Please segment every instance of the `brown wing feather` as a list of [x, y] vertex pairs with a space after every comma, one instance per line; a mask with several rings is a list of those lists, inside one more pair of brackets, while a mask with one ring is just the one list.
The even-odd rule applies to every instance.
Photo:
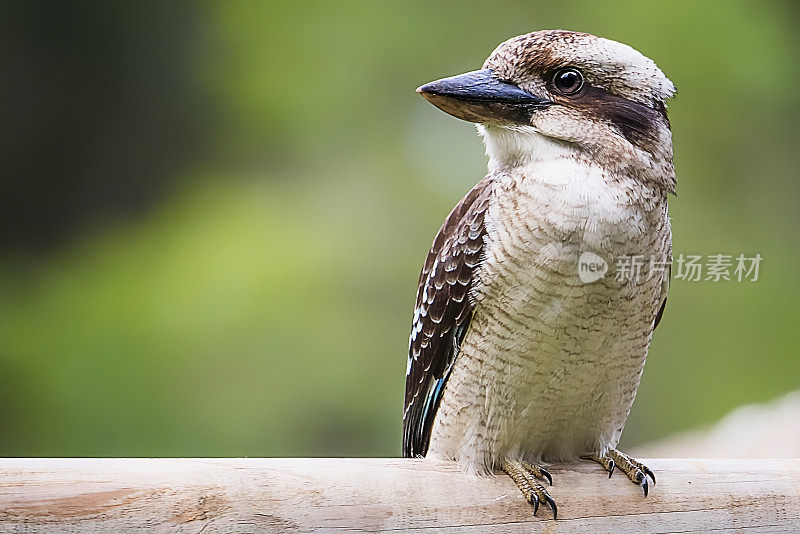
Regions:
[[403, 454], [407, 457], [424, 456], [427, 452], [431, 428], [449, 370], [456, 356], [473, 310], [469, 293], [476, 282], [475, 274], [482, 260], [485, 234], [484, 216], [489, 205], [492, 180], [487, 177], [477, 184], [456, 206], [442, 225], [428, 254], [420, 275], [409, 347], [409, 359], [407, 371], [403, 423]]

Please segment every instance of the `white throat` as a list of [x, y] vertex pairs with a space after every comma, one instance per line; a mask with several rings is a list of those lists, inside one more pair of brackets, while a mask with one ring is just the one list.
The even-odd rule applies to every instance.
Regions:
[[557, 164], [575, 166], [602, 172], [608, 175], [625, 179], [634, 179], [642, 184], [649, 184], [665, 191], [674, 193], [675, 179], [669, 130], [663, 127], [661, 135], [667, 139], [657, 157], [641, 149], [631, 146], [628, 151], [618, 152], [617, 157], [612, 154], [588, 153], [577, 144], [559, 140], [543, 134], [535, 126], [503, 126], [478, 124], [477, 129], [483, 140], [488, 158], [488, 173], [508, 172], [537, 175], [532, 171]]
[[505, 127], [490, 125], [478, 124], [477, 129], [483, 140], [488, 158], [488, 169], [490, 173], [501, 171], [507, 171], [517, 168], [531, 168], [543, 163], [547, 163], [562, 159], [580, 159], [580, 152], [578, 148], [568, 143], [562, 142], [542, 134], [534, 126], [519, 126]]

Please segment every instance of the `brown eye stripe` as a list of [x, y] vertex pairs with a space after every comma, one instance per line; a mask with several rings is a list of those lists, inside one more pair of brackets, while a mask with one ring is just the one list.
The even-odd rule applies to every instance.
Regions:
[[666, 109], [655, 109], [635, 101], [616, 95], [596, 86], [585, 84], [581, 92], [571, 97], [558, 98], [559, 103], [592, 115], [615, 126], [622, 135], [631, 143], [645, 150], [649, 149], [656, 140], [659, 127], [663, 124], [669, 129], [669, 122], [666, 118]]

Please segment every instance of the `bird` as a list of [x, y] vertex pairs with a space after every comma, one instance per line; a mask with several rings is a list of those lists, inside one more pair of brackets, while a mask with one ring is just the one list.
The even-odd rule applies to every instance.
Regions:
[[[671, 127], [665, 102], [675, 94], [675, 87], [652, 60], [626, 44], [578, 31], [544, 30], [514, 37], [498, 45], [480, 69], [424, 84], [416, 91], [437, 108], [459, 119], [475, 123], [488, 155], [487, 174], [458, 202], [439, 229], [421, 269], [409, 342], [403, 416], [403, 457], [433, 457], [456, 462], [462, 470], [482, 476], [499, 471], [508, 474], [537, 513], [541, 502], [557, 519], [557, 506], [543, 482], [554, 483], [545, 466], [554, 461], [596, 461], [610, 476], [617, 468], [648, 495], [648, 478], [655, 484], [654, 471], [616, 448], [639, 386], [652, 336], [664, 312], [669, 286], [673, 242], [667, 200], [676, 190]], [[596, 260], [598, 272], [592, 277], [582, 276], [582, 256]], [[643, 268], [619, 277], [625, 261], [638, 259]]]

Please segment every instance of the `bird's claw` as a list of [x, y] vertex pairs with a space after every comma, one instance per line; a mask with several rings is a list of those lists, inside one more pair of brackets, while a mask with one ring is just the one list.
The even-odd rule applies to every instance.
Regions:
[[534, 509], [534, 516], [538, 511], [541, 503], [544, 503], [552, 509], [554, 520], [557, 516], [557, 507], [555, 502], [545, 489], [537, 480], [537, 478], [546, 479], [552, 486], [552, 476], [547, 470], [536, 465], [524, 461], [514, 460], [504, 460], [500, 468], [509, 475], [521, 491], [526, 500], [532, 504]]
[[[557, 506], [555, 502], [551, 496], [545, 492], [543, 496], [545, 502], [551, 509], [553, 513], [553, 518], [557, 520]], [[534, 508], [534, 515], [536, 515], [540, 506], [541, 500], [537, 494], [531, 491], [529, 499]]]
[[596, 454], [582, 457], [582, 458], [594, 461], [602, 465], [609, 472], [609, 479], [617, 467], [627, 475], [631, 481], [635, 483], [641, 487], [645, 497], [648, 497], [649, 489], [648, 476], [652, 481], [654, 486], [656, 482], [654, 473], [646, 466], [634, 459], [615, 449], [609, 449], [608, 453], [604, 455]]
[[554, 520], [557, 519], [557, 507], [555, 501], [548, 495], [547, 494], [546, 500], [552, 511]]
[[542, 478], [547, 480], [550, 486], [554, 485], [553, 484], [553, 480], [551, 474], [544, 468], [538, 465], [524, 461], [519, 462], [525, 470], [533, 476], [537, 478]]
[[645, 476], [640, 470], [637, 476], [637, 478], [642, 489], [645, 497], [647, 497], [649, 488], [648, 485], [648, 481], [647, 476]]
[[545, 469], [540, 467], [539, 469], [542, 476], [548, 480], [550, 486], [552, 486], [553, 482], [551, 474]]
[[616, 465], [613, 459], [609, 455], [604, 456], [596, 454], [581, 456], [582, 459], [593, 461], [599, 463], [608, 473], [608, 478], [611, 478], [614, 472]]
[[647, 466], [640, 464], [640, 469], [648, 476], [652, 479], [653, 485], [657, 484], [656, 483], [656, 479], [654, 474], [652, 470], [650, 470]]

